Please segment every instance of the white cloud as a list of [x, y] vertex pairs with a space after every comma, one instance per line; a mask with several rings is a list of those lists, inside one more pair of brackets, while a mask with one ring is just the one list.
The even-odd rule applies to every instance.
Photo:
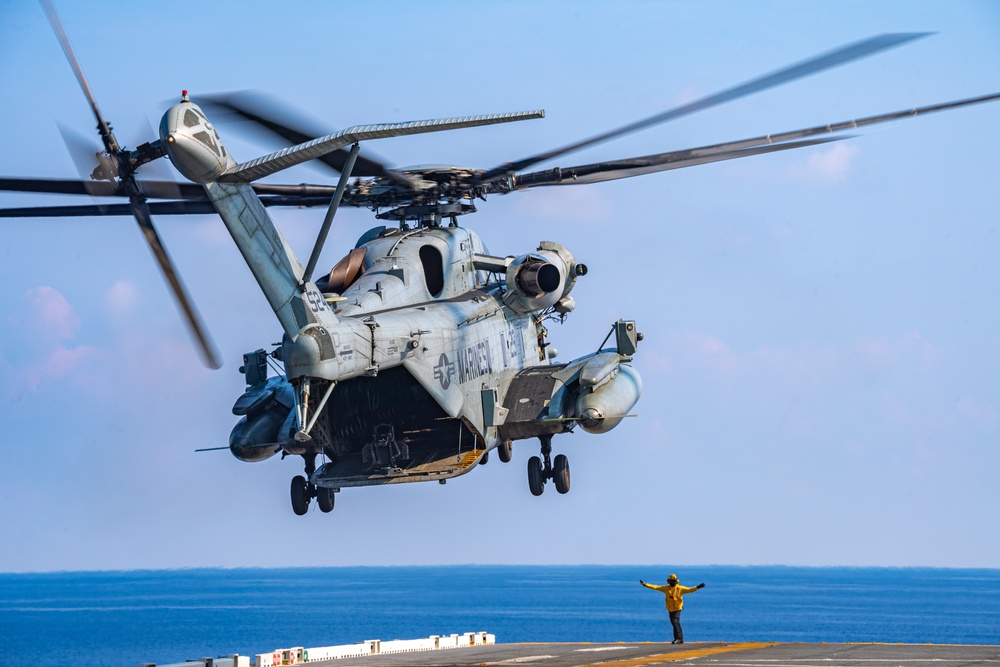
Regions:
[[138, 299], [138, 290], [134, 282], [130, 281], [120, 280], [114, 283], [105, 296], [105, 304], [108, 311], [115, 318], [126, 316], [133, 311]]
[[81, 346], [73, 348], [63, 347], [55, 348], [35, 367], [34, 372], [37, 382], [46, 379], [54, 379], [62, 377], [74, 371], [82, 361], [94, 352], [94, 348], [86, 346]]
[[50, 286], [39, 286], [28, 290], [24, 295], [17, 310], [6, 318], [10, 326], [6, 330], [4, 369], [8, 379], [6, 383], [9, 395], [18, 395], [26, 391], [35, 391], [42, 382], [65, 378], [71, 375], [88, 360], [98, 356], [98, 349], [84, 345], [73, 346], [69, 343], [75, 337], [80, 326], [80, 320], [63, 294]]
[[842, 142], [825, 149], [814, 149], [805, 160], [798, 161], [789, 166], [787, 173], [788, 180], [816, 185], [822, 185], [842, 182], [847, 178], [855, 160], [860, 153], [860, 149], [854, 145]]
[[52, 287], [44, 286], [29, 289], [22, 299], [22, 308], [16, 319], [23, 323], [26, 327], [35, 330], [37, 336], [62, 340], [72, 339], [79, 327], [80, 323], [78, 318], [63, 295]]

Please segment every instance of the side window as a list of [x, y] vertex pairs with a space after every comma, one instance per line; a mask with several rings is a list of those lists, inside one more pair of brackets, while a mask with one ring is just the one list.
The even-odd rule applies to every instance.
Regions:
[[440, 295], [444, 286], [444, 275], [443, 258], [440, 251], [435, 247], [431, 245], [425, 245], [420, 248], [419, 254], [422, 265], [425, 282], [428, 291], [432, 296], [436, 297]]

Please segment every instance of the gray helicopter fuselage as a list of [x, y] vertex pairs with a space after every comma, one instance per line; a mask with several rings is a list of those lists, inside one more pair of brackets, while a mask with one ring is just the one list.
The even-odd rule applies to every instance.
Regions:
[[487, 254], [477, 234], [461, 227], [432, 227], [402, 232], [395, 230], [365, 244], [364, 272], [331, 305], [342, 326], [328, 333], [340, 368], [339, 380], [377, 376], [395, 367], [403, 367], [441, 408], [447, 417], [462, 419], [485, 441], [495, 440], [493, 416], [483, 414], [482, 391], [495, 389], [502, 397], [513, 376], [525, 368], [546, 361], [539, 344], [540, 327], [533, 314], [519, 313], [502, 303], [503, 283], [496, 277], [475, 268], [475, 256]]
[[[304, 512], [310, 495], [320, 497], [316, 489], [447, 479], [471, 471], [498, 444], [520, 439], [540, 437], [545, 458], [543, 473], [565, 492], [569, 486], [565, 456], [554, 473], [548, 457], [550, 436], [580, 427], [599, 434], [616, 426], [640, 397], [642, 381], [629, 363], [639, 337], [632, 322], [617, 323], [617, 348], [598, 351], [565, 365], [550, 364], [543, 320], [573, 311], [572, 287], [587, 270], [561, 245], [543, 240], [533, 252], [507, 257], [491, 256], [476, 233], [430, 216], [412, 228], [370, 230], [328, 276], [312, 280], [253, 190], [250, 181], [350, 141], [496, 121], [507, 115], [358, 127], [237, 165], [202, 110], [186, 99], [166, 112], [160, 126], [161, 141], [179, 171], [201, 185], [224, 222], [285, 332], [279, 349], [246, 354], [244, 367], [248, 388], [232, 408], [242, 418], [230, 436], [230, 451], [242, 461], [259, 461], [279, 453], [304, 457], [309, 482], [293, 480], [293, 507]], [[281, 361], [285, 375], [267, 378], [267, 356]], [[320, 454], [328, 460], [316, 468]]]
[[[298, 416], [290, 406], [284, 406], [286, 417], [274, 433], [259, 434], [264, 442], [275, 442], [284, 454], [326, 453], [334, 462], [320, 468], [312, 477], [315, 485], [350, 486], [446, 478], [466, 473], [500, 441], [507, 410], [503, 405], [512, 381], [526, 368], [549, 367], [544, 342], [544, 330], [535, 312], [522, 313], [503, 303], [506, 287], [503, 278], [478, 268], [487, 254], [477, 234], [461, 227], [431, 227], [405, 231], [383, 228], [372, 231], [377, 236], [357, 247], [365, 253], [360, 275], [337, 295], [323, 298], [338, 324], [332, 326], [308, 325], [295, 343], [286, 337], [280, 353], [289, 379], [326, 376], [337, 381], [310, 441], [299, 443], [295, 438]], [[409, 465], [376, 466], [377, 456], [366, 452], [378, 429], [389, 426], [402, 447]], [[516, 433], [511, 439], [569, 430], [570, 422], [554, 420], [544, 425], [533, 415], [542, 431]], [[301, 354], [303, 336], [310, 341], [305, 347], [320, 350], [318, 366], [313, 364], [314, 354]], [[243, 437], [253, 421], [253, 414], [233, 432]], [[397, 474], [378, 474], [384, 468], [393, 468]]]

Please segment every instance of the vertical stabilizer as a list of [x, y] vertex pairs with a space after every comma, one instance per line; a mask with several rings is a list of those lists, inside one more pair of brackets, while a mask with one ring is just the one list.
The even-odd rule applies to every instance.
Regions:
[[187, 178], [202, 185], [237, 245], [289, 339], [294, 342], [304, 327], [313, 324], [332, 326], [338, 322], [314, 284], [304, 281], [303, 266], [277, 228], [249, 183], [241, 182], [222, 183], [215, 180], [237, 165], [223, 144], [218, 133], [198, 106], [190, 102], [185, 92], [181, 102], [168, 110], [160, 122], [160, 137], [175, 167]]
[[250, 184], [212, 182], [203, 186], [245, 259], [289, 339], [294, 340], [306, 325], [318, 323], [328, 327], [337, 323], [336, 318], [326, 304], [321, 293], [312, 283], [303, 281], [303, 266], [275, 225]]

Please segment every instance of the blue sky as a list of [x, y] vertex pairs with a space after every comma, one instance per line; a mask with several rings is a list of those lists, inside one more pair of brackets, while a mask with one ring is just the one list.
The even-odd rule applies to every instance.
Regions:
[[[1000, 376], [997, 152], [1000, 105], [992, 104], [866, 129], [848, 142], [590, 186], [541, 189], [491, 199], [462, 222], [478, 231], [495, 254], [522, 254], [544, 239], [562, 242], [591, 269], [574, 290], [578, 310], [550, 336], [564, 361], [592, 351], [618, 317], [635, 318], [646, 337], [635, 361], [646, 386], [637, 414], [606, 436], [574, 434], [554, 440], [573, 465], [570, 495], [529, 496], [524, 465], [537, 444], [518, 441], [511, 465], [497, 460], [450, 484], [344, 490], [332, 515], [293, 516], [287, 483], [301, 468], [298, 458], [245, 465], [224, 452], [195, 454], [193, 449], [225, 445], [235, 420], [229, 409], [243, 389], [239, 355], [278, 340], [281, 331], [220, 221], [213, 215], [155, 221], [226, 362], [219, 372], [203, 368], [133, 220], [124, 218], [0, 222], [0, 532], [0, 571], [179, 567], [472, 563], [566, 563], [759, 564], [999, 567]], [[490, 167], [628, 123], [858, 39], [885, 32], [933, 31], [935, 35], [865, 60], [569, 156], [548, 166], [563, 166], [703, 145], [1000, 91], [1000, 6], [991, 2], [697, 2], [295, 3], [283, 8], [257, 2], [179, 2], [164, 7], [128, 2], [61, 3], [59, 9], [103, 111], [125, 144], [142, 143], [183, 87], [197, 93], [255, 88], [287, 99], [332, 130], [355, 124], [545, 108], [545, 120], [368, 143], [364, 149], [395, 165], [446, 163]], [[4, 87], [0, 176], [75, 176], [57, 125], [93, 133], [89, 109], [37, 4], [0, 1], [0, 79]], [[320, 265], [331, 266], [374, 221], [369, 212], [341, 210]], [[278, 223], [302, 256], [310, 250], [323, 210], [279, 212]], [[219, 130], [236, 159], [247, 160], [276, 148], [222, 125]], [[307, 165], [273, 178], [277, 182], [333, 182], [330, 176]], [[71, 203], [66, 197], [0, 194], [0, 206]]]

